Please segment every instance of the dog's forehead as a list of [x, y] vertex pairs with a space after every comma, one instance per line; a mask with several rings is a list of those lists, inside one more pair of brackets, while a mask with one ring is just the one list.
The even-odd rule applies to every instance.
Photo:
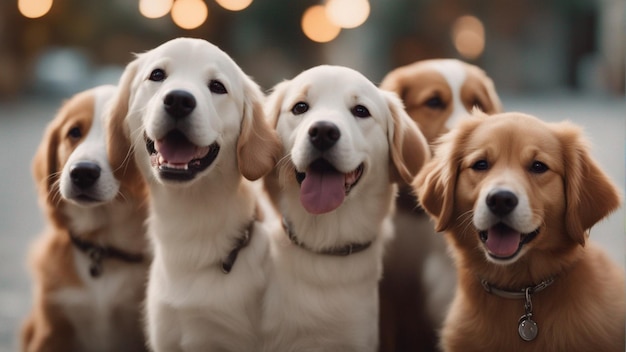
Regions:
[[521, 151], [530, 149], [551, 154], [559, 153], [560, 147], [560, 143], [558, 138], [553, 131], [549, 124], [532, 116], [515, 113], [507, 113], [503, 114], [482, 117], [483, 120], [471, 134], [467, 144], [468, 149], [473, 150], [487, 147], [492, 148], [497, 151], [508, 152], [513, 151], [523, 157]]
[[105, 86], [100, 86], [93, 89], [94, 101], [94, 117], [103, 122], [109, 114], [106, 114], [106, 110], [107, 110], [112, 99], [117, 90], [116, 86], [110, 85], [103, 85]]
[[427, 67], [440, 74], [446, 81], [450, 87], [454, 91], [459, 91], [462, 85], [465, 81], [467, 77], [467, 72], [466, 68], [462, 63], [457, 60], [449, 59], [442, 60], [433, 60], [426, 63], [426, 67]]
[[299, 97], [309, 99], [326, 99], [330, 97], [334, 97], [338, 100], [356, 102], [370, 101], [376, 104], [383, 104], [384, 98], [377, 87], [373, 83], [360, 73], [354, 70], [345, 67], [337, 66], [329, 66], [325, 65], [312, 68], [295, 77], [290, 83], [290, 88], [285, 100], [292, 100]]
[[227, 54], [216, 46], [204, 40], [187, 38], [179, 38], [165, 43], [160, 46], [141, 55], [141, 58], [144, 62], [142, 76], [146, 76], [155, 68], [159, 68], [166, 69], [166, 75], [182, 73], [188, 73], [195, 74], [199, 77], [206, 73], [220, 73], [226, 77], [236, 79], [240, 77], [238, 67], [232, 58]]
[[106, 119], [112, 117], [107, 112], [110, 107], [113, 97], [117, 91], [117, 87], [112, 85], [102, 85], [104, 86], [99, 86], [91, 90], [93, 98], [92, 114], [92, 118], [91, 126], [89, 130], [89, 135], [93, 135], [100, 136], [104, 135], [104, 128]]

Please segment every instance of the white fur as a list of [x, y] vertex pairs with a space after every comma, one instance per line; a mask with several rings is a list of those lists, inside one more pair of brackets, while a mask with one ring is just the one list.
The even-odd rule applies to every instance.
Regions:
[[452, 100], [453, 108], [449, 118], [446, 121], [445, 127], [450, 130], [454, 128], [462, 118], [466, 117], [469, 113], [463, 105], [461, 97], [461, 88], [466, 79], [467, 75], [466, 69], [459, 61], [452, 59], [440, 60], [432, 61], [431, 64], [435, 70], [441, 74], [446, 79], [452, 93]]
[[[226, 274], [221, 271], [221, 264], [254, 216], [255, 200], [249, 182], [243, 179], [237, 167], [236, 145], [244, 113], [245, 92], [249, 87], [258, 88], [225, 53], [206, 41], [179, 37], [137, 57], [138, 69], [131, 82], [129, 108], [127, 119], [136, 161], [142, 174], [148, 182], [150, 197], [149, 231], [154, 247], [154, 260], [150, 271], [146, 307], [146, 321], [150, 347], [155, 351], [254, 351], [258, 346], [257, 332], [260, 319], [260, 300], [265, 288], [268, 244], [263, 223], [255, 222], [251, 242], [240, 251], [231, 272]], [[152, 166], [143, 138], [144, 134], [155, 140], [162, 137], [175, 126], [196, 145], [205, 146], [217, 141], [221, 148], [216, 160], [205, 170], [199, 173], [190, 181], [173, 181], [162, 178], [157, 168]], [[195, 96], [197, 105], [192, 114], [176, 122], [163, 111], [163, 96], [174, 89], [185, 90]], [[219, 79], [228, 90], [227, 94], [214, 94], [207, 88], [210, 79]], [[146, 79], [155, 68], [164, 68], [168, 77], [163, 82], [153, 82]]]
[[[388, 97], [356, 71], [341, 67], [319, 66], [306, 71], [290, 81], [279, 84], [270, 98], [268, 109], [278, 111], [277, 130], [283, 142], [286, 156], [282, 161], [280, 184], [279, 209], [289, 222], [296, 237], [308, 247], [317, 250], [372, 241], [371, 248], [345, 257], [318, 254], [292, 244], [282, 229], [272, 232], [271, 248], [273, 269], [265, 301], [263, 328], [266, 338], [265, 351], [376, 351], [378, 347], [378, 284], [382, 269], [383, 238], [389, 236], [393, 230], [390, 216], [395, 189], [390, 180], [390, 150], [388, 132], [393, 126]], [[331, 121], [337, 125], [341, 133], [340, 140], [324, 155], [339, 171], [348, 172], [364, 162], [365, 168], [362, 177], [337, 209], [321, 215], [312, 215], [304, 209], [299, 200], [299, 186], [294, 177], [292, 167], [304, 172], [310, 162], [319, 156], [308, 141], [307, 132], [312, 123], [319, 120]], [[367, 107], [372, 116], [365, 118], [354, 117], [350, 111], [357, 103]], [[301, 115], [293, 115], [290, 110], [299, 100], [310, 104], [310, 110]]]

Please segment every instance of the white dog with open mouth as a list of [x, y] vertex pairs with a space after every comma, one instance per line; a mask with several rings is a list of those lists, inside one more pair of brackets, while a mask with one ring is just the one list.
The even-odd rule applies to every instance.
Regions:
[[[146, 307], [146, 322], [150, 347], [156, 351], [253, 351], [257, 348], [261, 309], [260, 301], [266, 284], [267, 235], [257, 209], [254, 192], [249, 181], [258, 179], [273, 168], [280, 152], [280, 142], [265, 120], [262, 105], [263, 96], [258, 86], [248, 78], [229, 56], [214, 45], [201, 39], [177, 38], [141, 55], [127, 66], [120, 83], [120, 92], [114, 104], [109, 147], [113, 165], [119, 165], [118, 172], [135, 173], [145, 178], [149, 187], [150, 207], [148, 231], [154, 245], [154, 260], [150, 270]], [[134, 156], [134, 162], [129, 162], [128, 151]]]
[[393, 181], [402, 178], [406, 181], [412, 180], [429, 155], [426, 140], [405, 112], [400, 101], [394, 93], [382, 91], [361, 74], [351, 69], [337, 66], [318, 66], [305, 71], [291, 80], [278, 84], [269, 98], [266, 111], [273, 122], [284, 145], [283, 157], [274, 172], [266, 177], [266, 185], [283, 216], [284, 231], [272, 232], [272, 257], [274, 266], [265, 301], [263, 328], [266, 339], [265, 351], [376, 351], [378, 339], [378, 281], [380, 277], [384, 238], [392, 233], [391, 217], [396, 189]]

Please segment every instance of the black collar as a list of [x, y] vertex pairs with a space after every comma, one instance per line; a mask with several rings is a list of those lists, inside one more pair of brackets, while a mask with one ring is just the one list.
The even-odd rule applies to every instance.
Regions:
[[236, 239], [234, 248], [230, 251], [228, 255], [221, 263], [221, 269], [224, 274], [228, 274], [232, 269], [234, 265], [238, 255], [239, 251], [247, 246], [250, 242], [252, 236], [255, 219], [252, 219], [249, 224], [240, 237]]
[[511, 299], [525, 299], [528, 294], [532, 294], [537, 293], [543, 290], [549, 286], [554, 282], [554, 278], [550, 277], [536, 285], [517, 290], [507, 290], [496, 287], [489, 283], [485, 279], [481, 280], [481, 284], [485, 290], [489, 293], [494, 294], [501, 297]]
[[102, 246], [77, 236], [71, 232], [69, 232], [69, 236], [73, 245], [82, 252], [86, 253], [90, 260], [91, 261], [89, 271], [90, 275], [95, 278], [101, 276], [103, 269], [103, 265], [102, 261], [105, 259], [116, 259], [131, 263], [140, 263], [144, 260], [144, 256], [140, 254], [129, 253], [111, 246]]
[[342, 246], [319, 250], [319, 251], [310, 248], [300, 241], [296, 237], [292, 230], [292, 227], [288, 221], [284, 216], [282, 221], [283, 227], [289, 238], [292, 243], [304, 249], [313, 253], [325, 255], [340, 256], [348, 256], [352, 254], [358, 253], [365, 250], [370, 247], [372, 243], [371, 241], [364, 243], [350, 243], [346, 245]]

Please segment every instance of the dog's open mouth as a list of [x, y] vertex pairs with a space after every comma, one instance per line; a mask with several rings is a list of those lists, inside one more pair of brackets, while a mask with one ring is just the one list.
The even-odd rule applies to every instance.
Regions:
[[317, 159], [307, 167], [306, 172], [296, 172], [296, 179], [301, 184], [300, 195], [300, 199], [301, 203], [306, 210], [313, 214], [322, 214], [332, 211], [341, 205], [346, 196], [350, 191], [359, 181], [364, 171], [364, 164], [362, 163], [354, 170], [347, 173], [343, 173], [339, 171], [325, 159]]
[[156, 141], [156, 142], [145, 136], [147, 150], [150, 154], [151, 162], [152, 166], [158, 169], [159, 173], [163, 178], [168, 179], [182, 181], [191, 180], [199, 172], [204, 170], [209, 167], [216, 158], [221, 147], [216, 143], [202, 147], [197, 146], [188, 140], [188, 139], [180, 130], [172, 130], [163, 138]]
[[533, 240], [539, 234], [539, 228], [532, 232], [524, 234], [502, 223], [499, 223], [486, 230], [479, 231], [479, 235], [481, 240], [485, 245], [490, 256], [496, 259], [504, 260], [512, 258], [520, 251], [523, 246]]

